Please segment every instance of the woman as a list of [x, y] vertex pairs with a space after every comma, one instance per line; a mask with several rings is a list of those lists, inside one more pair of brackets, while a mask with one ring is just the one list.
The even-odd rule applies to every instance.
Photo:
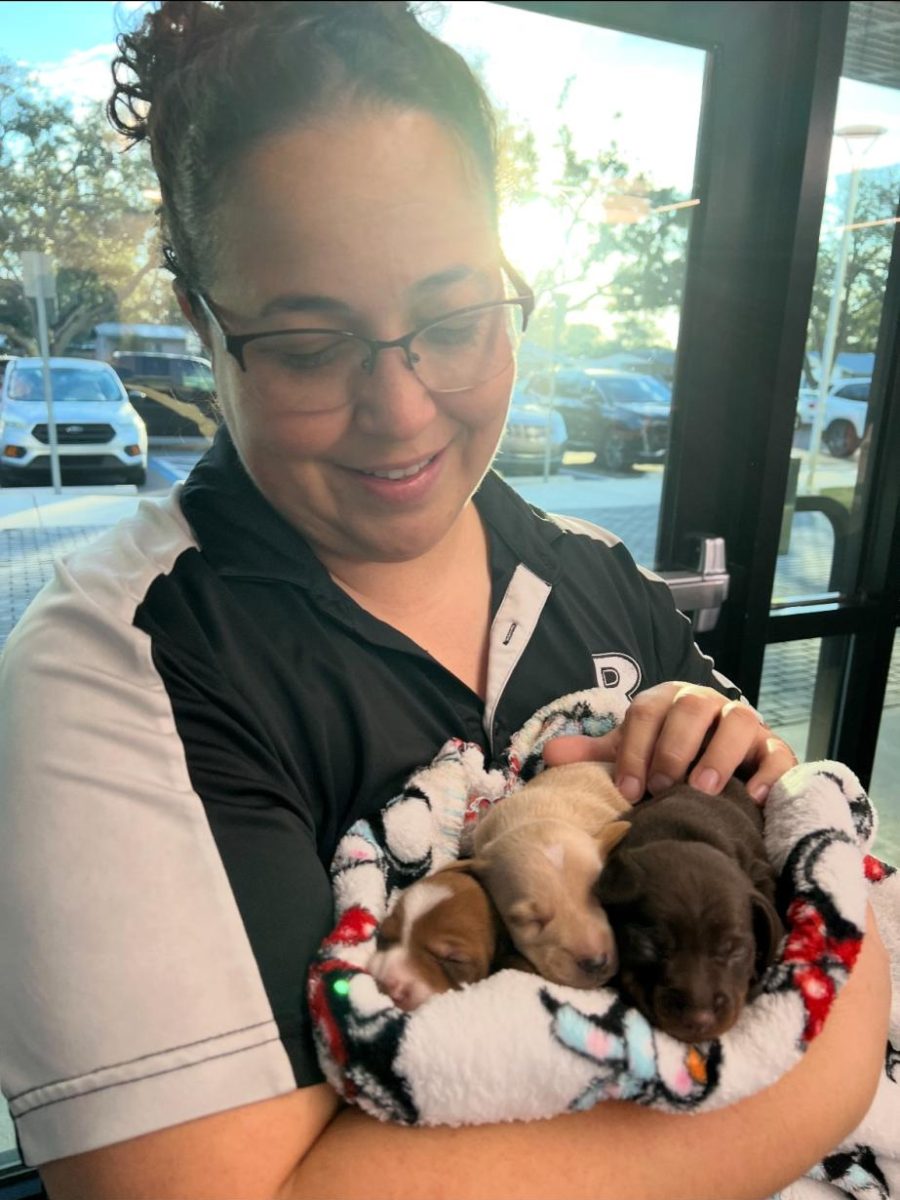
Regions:
[[[165, 4], [123, 43], [113, 115], [137, 139], [148, 138], [160, 179], [167, 255], [183, 310], [212, 351], [225, 428], [183, 489], [70, 560], [11, 640], [4, 661], [7, 855], [0, 864], [12, 942], [31, 951], [0, 964], [8, 1046], [0, 1066], [27, 1159], [38, 1163], [53, 1200], [71, 1197], [648, 1196], [685, 1195], [765, 1195], [801, 1173], [857, 1123], [873, 1091], [884, 1043], [887, 1000], [883, 952], [872, 937], [826, 1031], [799, 1067], [767, 1093], [711, 1116], [681, 1119], [615, 1104], [547, 1123], [461, 1130], [388, 1127], [338, 1105], [315, 1064], [303, 997], [304, 966], [331, 921], [327, 866], [338, 837], [357, 816], [374, 813], [453, 734], [479, 741], [493, 756], [541, 703], [604, 678], [637, 695], [623, 732], [594, 746], [557, 742], [556, 759], [589, 752], [615, 759], [620, 786], [634, 798], [682, 776], [708, 739], [691, 776], [711, 793], [745, 759], [758, 797], [794, 760], [696, 650], [663, 585], [641, 575], [619, 545], [590, 527], [556, 524], [532, 512], [487, 471], [502, 430], [514, 374], [514, 343], [532, 299], [499, 250], [488, 105], [463, 61], [421, 29], [402, 4]], [[28, 752], [28, 723], [51, 710], [53, 743]], [[785, 1132], [802, 1106], [804, 1127]]]

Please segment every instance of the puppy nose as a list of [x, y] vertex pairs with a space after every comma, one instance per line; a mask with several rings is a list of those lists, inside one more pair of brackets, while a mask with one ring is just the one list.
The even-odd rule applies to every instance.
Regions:
[[688, 1031], [700, 1038], [710, 1035], [717, 1025], [717, 1016], [712, 1009], [703, 1008], [687, 1011], [684, 1016], [683, 1021]]
[[609, 962], [609, 957], [606, 953], [593, 957], [581, 957], [576, 960], [576, 965], [580, 971], [588, 975], [596, 975], [602, 973], [607, 969]]
[[382, 986], [395, 1005], [405, 1010], [410, 1002], [412, 993], [412, 984], [408, 981], [403, 981], [392, 978], [383, 982]]

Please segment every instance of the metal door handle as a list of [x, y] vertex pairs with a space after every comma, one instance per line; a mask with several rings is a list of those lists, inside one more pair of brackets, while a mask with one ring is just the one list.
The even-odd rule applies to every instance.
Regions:
[[707, 632], [715, 628], [722, 605], [728, 594], [730, 579], [727, 568], [725, 539], [720, 537], [701, 537], [699, 541], [699, 562], [697, 571], [662, 571], [658, 573], [670, 588], [678, 608], [691, 615], [693, 628], [697, 632]]

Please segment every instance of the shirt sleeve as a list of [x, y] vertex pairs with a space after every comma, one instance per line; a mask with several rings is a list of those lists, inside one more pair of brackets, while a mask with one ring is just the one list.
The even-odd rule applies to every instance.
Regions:
[[[210, 709], [204, 732], [199, 714], [204, 692], [201, 666], [185, 663], [181, 678], [163, 687], [147, 635], [82, 592], [61, 567], [58, 580], [37, 600], [9, 641], [0, 664], [0, 929], [0, 1078], [26, 1162], [35, 1165], [286, 1092], [321, 1079], [309, 1034], [304, 991], [308, 961], [331, 922], [331, 890], [309, 826], [269, 757], [247, 734], [222, 739], [223, 707]], [[189, 772], [173, 696], [195, 706], [191, 737], [217, 747], [204, 768]]]

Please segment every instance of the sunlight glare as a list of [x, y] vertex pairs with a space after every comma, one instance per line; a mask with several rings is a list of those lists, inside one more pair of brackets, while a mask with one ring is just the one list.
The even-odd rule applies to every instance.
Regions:
[[531, 281], [542, 271], [551, 270], [566, 257], [567, 241], [561, 216], [557, 208], [546, 199], [540, 198], [521, 205], [510, 205], [501, 216], [500, 223], [502, 240], [506, 257]]

